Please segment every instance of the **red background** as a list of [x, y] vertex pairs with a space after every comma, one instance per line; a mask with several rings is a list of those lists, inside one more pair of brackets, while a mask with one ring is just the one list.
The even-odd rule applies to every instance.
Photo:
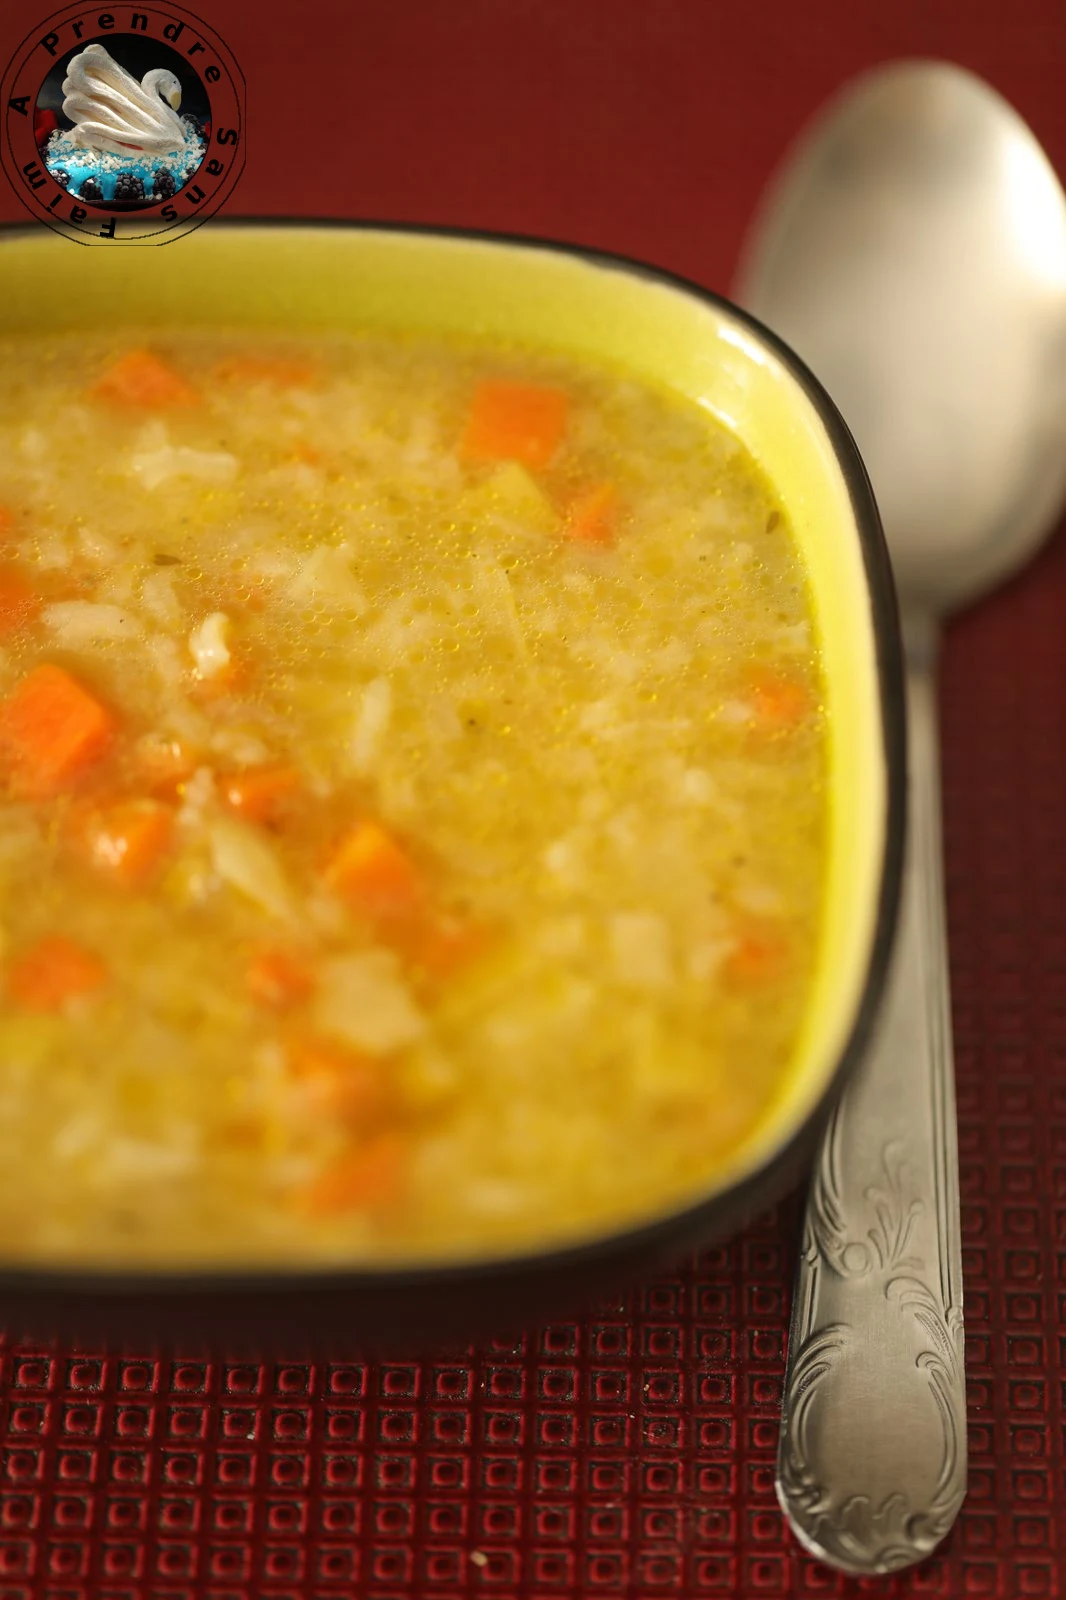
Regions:
[[[581, 1323], [563, 1323], [457, 1361], [372, 1366], [236, 1365], [0, 1346], [0, 1600], [168, 1597], [419, 1600], [423, 1597], [742, 1596], [749, 1600], [822, 1595], [1058, 1596], [1066, 1537], [1066, 625], [1066, 536], [1060, 534], [1027, 573], [950, 628], [943, 674], [944, 786], [966, 1252], [971, 1494], [946, 1552], [909, 1577], [855, 1586], [799, 1554], [772, 1497], [772, 1473], [796, 1216], [795, 1200], [727, 1246]], [[232, 47], [248, 77], [248, 165], [229, 212], [334, 214], [476, 225], [560, 237], [635, 254], [724, 290], [757, 192], [800, 123], [850, 73], [896, 55], [945, 55], [986, 75], [1028, 118], [1062, 174], [1066, 166], [1066, 9], [1061, 0], [903, 0], [721, 5], [708, 0], [427, 0], [405, 5], [321, 3], [272, 11], [249, 0], [202, 0], [205, 15]], [[0, 18], [0, 53], [36, 19], [23, 3]], [[21, 217], [15, 196], [0, 191], [0, 217]]]

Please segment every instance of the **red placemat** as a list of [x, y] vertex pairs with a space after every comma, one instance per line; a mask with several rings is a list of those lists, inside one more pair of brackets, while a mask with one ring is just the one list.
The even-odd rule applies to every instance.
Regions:
[[[1058, 1596], [1066, 1530], [1066, 671], [1066, 532], [1024, 576], [950, 630], [943, 668], [944, 801], [963, 1187], [971, 1491], [949, 1546], [917, 1573], [861, 1585], [803, 1556], [785, 1532], [772, 1481], [798, 1207], [795, 1200], [722, 1249], [578, 1323], [562, 1323], [463, 1359], [389, 1365], [233, 1365], [0, 1346], [0, 1600], [327, 1600], [437, 1600], [670, 1595], [782, 1600], [792, 1596]], [[797, 124], [850, 73], [889, 55], [946, 54], [987, 75], [1026, 115], [1063, 171], [1066, 130], [1060, 109], [1066, 10], [1055, 0], [984, 1], [901, 0], [880, 10], [832, 0], [804, 12], [782, 3], [724, 8], [703, 0], [461, 1], [356, 8], [323, 0], [300, 21], [271, 17], [251, 0], [200, 1], [240, 59], [249, 84], [249, 161], [232, 211], [372, 215], [517, 229], [631, 252], [723, 289], [754, 197]], [[0, 20], [3, 55], [37, 15], [23, 0]], [[0, 193], [0, 217], [22, 216], [14, 196]]]

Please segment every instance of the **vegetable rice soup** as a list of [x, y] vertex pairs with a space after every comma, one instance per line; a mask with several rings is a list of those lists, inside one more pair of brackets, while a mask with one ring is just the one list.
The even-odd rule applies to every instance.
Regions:
[[7, 1257], [58, 1263], [353, 1262], [485, 1254], [549, 1244], [649, 1217], [700, 1195], [756, 1132], [790, 1071], [813, 973], [826, 868], [826, 733], [811, 595], [785, 507], [734, 435], [693, 403], [612, 370], [542, 351], [377, 334], [291, 338], [139, 333], [5, 339], [0, 425], [0, 1227]]

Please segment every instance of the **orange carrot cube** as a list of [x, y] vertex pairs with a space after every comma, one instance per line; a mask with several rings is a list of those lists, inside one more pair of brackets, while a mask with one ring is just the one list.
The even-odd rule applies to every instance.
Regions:
[[490, 380], [481, 383], [475, 391], [460, 448], [462, 455], [473, 460], [514, 460], [534, 468], [547, 466], [555, 455], [565, 430], [569, 406], [568, 396], [563, 391], [548, 387]]
[[0, 568], [0, 636], [7, 636], [17, 633], [36, 617], [41, 607], [40, 598], [27, 581], [15, 568]]
[[107, 979], [107, 969], [99, 957], [80, 943], [63, 935], [50, 935], [42, 938], [13, 959], [8, 969], [7, 986], [10, 997], [25, 1009], [40, 1012], [58, 1012], [69, 1002], [87, 996], [101, 987]]
[[570, 502], [567, 512], [565, 531], [571, 539], [588, 544], [609, 545], [614, 542], [617, 519], [617, 491], [611, 483], [601, 483], [581, 492]]
[[236, 812], [250, 821], [262, 823], [275, 821], [301, 787], [301, 777], [297, 768], [290, 766], [262, 766], [224, 775], [220, 780], [221, 792], [228, 805]]
[[365, 1125], [375, 1120], [383, 1108], [385, 1097], [385, 1083], [380, 1062], [335, 1040], [315, 1035], [305, 1035], [290, 1041], [287, 1052], [289, 1071], [306, 1092], [313, 1107], [348, 1122]]
[[424, 899], [423, 885], [417, 869], [405, 851], [387, 831], [374, 821], [365, 820], [356, 824], [344, 838], [326, 867], [323, 876], [328, 887], [355, 907], [374, 917], [404, 917], [419, 909]]
[[314, 985], [313, 977], [306, 963], [297, 953], [280, 946], [264, 946], [255, 952], [246, 970], [246, 981], [250, 995], [258, 1004], [270, 1009], [285, 1010], [299, 1004], [311, 995]]
[[142, 887], [154, 877], [162, 866], [173, 837], [174, 813], [170, 807], [154, 799], [134, 799], [122, 801], [93, 813], [86, 826], [86, 841], [89, 858], [92, 864], [126, 889]]
[[786, 731], [797, 727], [809, 717], [814, 709], [810, 695], [804, 684], [792, 678], [767, 671], [758, 671], [752, 675], [747, 692], [753, 706], [757, 722], [767, 730]]
[[428, 980], [435, 982], [445, 980], [477, 962], [493, 947], [494, 932], [483, 924], [440, 918], [419, 929], [408, 950], [409, 958]]
[[395, 1134], [383, 1133], [372, 1140], [353, 1149], [328, 1168], [307, 1188], [297, 1196], [299, 1208], [312, 1216], [328, 1216], [354, 1210], [380, 1210], [393, 1204], [402, 1192], [407, 1153], [404, 1142]]
[[781, 975], [789, 956], [789, 944], [783, 935], [775, 930], [749, 928], [742, 932], [724, 964], [723, 972], [728, 984], [741, 987], [753, 986], [772, 981]]
[[115, 717], [73, 675], [55, 664], [44, 664], [29, 672], [0, 703], [0, 745], [15, 791], [30, 797], [43, 797], [69, 787], [106, 754], [115, 735]]
[[93, 396], [130, 408], [152, 410], [190, 407], [200, 404], [200, 397], [195, 389], [163, 360], [148, 350], [134, 348], [114, 362], [89, 390]]

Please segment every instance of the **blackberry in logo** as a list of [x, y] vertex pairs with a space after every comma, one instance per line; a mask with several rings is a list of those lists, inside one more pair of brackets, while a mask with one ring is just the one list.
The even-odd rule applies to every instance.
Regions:
[[114, 199], [117, 203], [143, 203], [145, 196], [145, 188], [143, 180], [139, 175], [132, 173], [122, 173], [116, 178]]

